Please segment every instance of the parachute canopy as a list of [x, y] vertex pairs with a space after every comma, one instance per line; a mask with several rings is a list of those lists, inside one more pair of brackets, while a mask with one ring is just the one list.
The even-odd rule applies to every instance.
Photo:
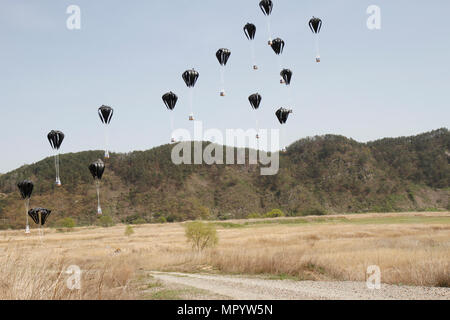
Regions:
[[293, 111], [285, 108], [281, 108], [276, 111], [276, 116], [281, 124], [285, 124], [287, 121], [290, 113], [294, 112]]
[[103, 105], [98, 109], [98, 113], [101, 120], [103, 124], [109, 124], [112, 118], [114, 110], [110, 107], [105, 105]]
[[59, 150], [64, 139], [65, 135], [61, 131], [57, 131], [53, 130], [52, 131], [48, 133], [47, 137], [50, 143], [51, 147], [55, 150]]
[[17, 185], [23, 199], [28, 199], [31, 197], [34, 186], [33, 182], [29, 180], [25, 180], [23, 181], [18, 183]]
[[291, 80], [293, 72], [289, 69], [283, 69], [280, 73], [281, 76], [283, 80], [286, 85], [290, 85]]
[[230, 50], [225, 48], [221, 48], [216, 52], [216, 56], [219, 62], [222, 66], [226, 66], [226, 65], [231, 54], [231, 52]]
[[102, 160], [98, 159], [98, 160], [94, 162], [89, 165], [89, 169], [94, 179], [101, 180], [103, 174], [105, 169], [105, 166]]
[[261, 1], [260, 1], [259, 5], [261, 9], [264, 14], [264, 15], [269, 16], [272, 12], [273, 6], [273, 2], [270, 0], [263, 0]]
[[314, 17], [309, 21], [309, 26], [312, 32], [316, 34], [318, 34], [320, 32], [322, 25], [322, 20], [318, 18]]
[[194, 87], [198, 79], [199, 75], [199, 73], [193, 69], [185, 71], [182, 75], [182, 77], [188, 87], [190, 88]]
[[278, 38], [277, 38], [272, 41], [271, 46], [274, 52], [278, 55], [282, 54], [285, 44], [285, 43], [282, 39]]
[[162, 96], [162, 99], [165, 104], [167, 108], [167, 109], [172, 110], [174, 109], [178, 100], [178, 98], [176, 94], [170, 91]]
[[28, 211], [28, 215], [32, 218], [35, 223], [39, 225], [39, 224], [43, 226], [46, 222], [48, 217], [51, 213], [51, 210], [50, 210], [43, 208], [34, 208]]
[[248, 99], [253, 109], [257, 110], [259, 108], [262, 98], [260, 94], [259, 93], [255, 93], [255, 94], [250, 95]]
[[251, 23], [247, 23], [244, 27], [244, 32], [248, 40], [254, 40], [256, 32], [256, 27], [255, 25]]

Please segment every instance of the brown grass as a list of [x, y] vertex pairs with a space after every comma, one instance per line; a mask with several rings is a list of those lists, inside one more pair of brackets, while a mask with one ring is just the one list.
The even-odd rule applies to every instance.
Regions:
[[[138, 287], [141, 271], [153, 270], [195, 272], [200, 271], [246, 274], [288, 275], [300, 279], [323, 280], [349, 280], [364, 281], [367, 266], [375, 264], [381, 267], [383, 283], [449, 287], [450, 279], [450, 213], [413, 213], [408, 214], [377, 214], [308, 218], [305, 222], [292, 219], [255, 221], [248, 225], [244, 225], [247, 221], [233, 221], [231, 225], [236, 227], [218, 226], [219, 244], [216, 248], [199, 253], [193, 253], [185, 238], [183, 224], [151, 225], [134, 226], [135, 234], [129, 237], [124, 235], [124, 225], [108, 228], [81, 228], [69, 233], [61, 233], [48, 229], [41, 243], [36, 231], [29, 238], [21, 231], [0, 232], [0, 299], [126, 299], [139, 297]], [[68, 276], [65, 272], [69, 265], [79, 265], [83, 271], [81, 290], [69, 291], [66, 286]]]

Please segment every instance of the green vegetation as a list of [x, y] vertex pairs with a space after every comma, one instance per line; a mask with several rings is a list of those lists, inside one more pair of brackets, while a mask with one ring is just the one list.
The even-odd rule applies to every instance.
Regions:
[[114, 226], [114, 224], [113, 220], [110, 216], [106, 215], [102, 215], [98, 220], [98, 225], [106, 228]]
[[193, 249], [197, 251], [201, 251], [207, 248], [211, 248], [218, 244], [218, 238], [216, 229], [214, 224], [201, 222], [196, 220], [195, 222], [190, 222], [185, 225], [185, 234], [188, 241], [192, 246]]
[[267, 213], [266, 213], [264, 217], [267, 218], [274, 218], [283, 217], [285, 216], [283, 212], [279, 209], [273, 209], [273, 210]]
[[69, 217], [64, 218], [60, 219], [55, 224], [57, 228], [59, 228], [72, 229], [76, 227], [76, 223], [75, 220]]
[[[166, 145], [146, 151], [141, 151], [124, 154], [111, 154], [102, 183], [101, 201], [106, 213], [113, 220], [105, 224], [117, 223], [136, 224], [173, 222], [191, 220], [226, 220], [240, 218], [263, 218], [276, 207], [287, 217], [333, 214], [337, 213], [440, 210], [450, 210], [450, 170], [448, 153], [450, 149], [450, 133], [446, 128], [412, 137], [390, 138], [368, 143], [359, 143], [341, 136], [331, 135], [302, 139], [292, 144], [285, 153], [281, 154], [279, 174], [272, 176], [261, 176], [258, 165], [174, 165], [171, 161], [172, 145]], [[91, 161], [102, 157], [103, 151], [88, 151], [61, 155], [61, 178], [64, 185], [60, 188], [54, 187], [54, 163], [51, 157], [0, 176], [0, 229], [23, 227], [22, 204], [16, 188], [17, 181], [28, 178], [35, 182], [35, 188], [31, 202], [55, 210], [48, 223], [52, 226], [52, 219], [70, 217], [75, 219], [80, 226], [95, 224], [96, 193], [93, 181], [87, 166]]]
[[125, 228], [125, 233], [124, 231], [125, 236], [129, 237], [134, 234], [134, 230], [132, 226], [131, 225], [127, 225]]

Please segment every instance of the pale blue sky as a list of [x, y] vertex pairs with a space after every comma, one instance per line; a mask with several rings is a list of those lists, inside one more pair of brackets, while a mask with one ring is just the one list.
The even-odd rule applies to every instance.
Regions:
[[[62, 130], [67, 136], [62, 147], [62, 153], [103, 148], [104, 138], [97, 112], [99, 105], [108, 104], [116, 109], [111, 125], [111, 150], [122, 152], [147, 149], [169, 142], [169, 114], [161, 100], [161, 95], [170, 90], [176, 92], [180, 99], [174, 113], [176, 127], [189, 127], [187, 90], [181, 78], [183, 70], [194, 67], [200, 72], [195, 99], [195, 115], [208, 128], [249, 128], [254, 126], [254, 116], [247, 100], [249, 94], [259, 91], [264, 97], [259, 115], [262, 128], [279, 128], [274, 113], [277, 107], [289, 106], [285, 88], [279, 84], [279, 68], [276, 56], [267, 45], [266, 20], [258, 6], [259, 0], [170, 0], [70, 0], [0, 0], [0, 65], [1, 151], [0, 172], [5, 172], [27, 163], [34, 162], [52, 154], [45, 134], [52, 129]], [[286, 127], [286, 140], [291, 142], [304, 137], [328, 133], [341, 134], [363, 142], [389, 136], [411, 135], [449, 125], [450, 55], [450, 2], [445, 0], [419, 1], [395, 0], [274, 0], [272, 32], [286, 41], [283, 64], [294, 71], [292, 85], [295, 111]], [[226, 72], [227, 98], [219, 97], [220, 84], [219, 65], [215, 57], [216, 49], [227, 46], [232, 52]], [[260, 69], [256, 74], [251, 70], [250, 47], [241, 29], [248, 21], [257, 25], [256, 50]], [[307, 24], [313, 14], [324, 20], [320, 43], [322, 64], [315, 64], [313, 38]], [[81, 7], [82, 29], [70, 32], [66, 27], [66, 9], [71, 3]], [[366, 8], [372, 4], [381, 6], [382, 30], [368, 31]]]

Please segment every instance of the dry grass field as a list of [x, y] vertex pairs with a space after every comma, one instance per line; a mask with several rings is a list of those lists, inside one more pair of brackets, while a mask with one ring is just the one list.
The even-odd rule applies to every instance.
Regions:
[[[183, 223], [133, 226], [134, 234], [126, 237], [124, 225], [107, 228], [77, 228], [70, 232], [62, 232], [52, 229], [46, 229], [42, 240], [35, 229], [31, 236], [26, 236], [23, 231], [0, 231], [0, 299], [125, 299], [142, 298], [142, 283], [147, 271], [209, 272], [214, 273], [260, 275], [277, 279], [289, 278], [301, 280], [347, 280], [364, 281], [368, 265], [377, 265], [382, 269], [382, 283], [450, 287], [450, 212], [435, 213], [407, 213], [351, 215], [216, 222], [219, 239], [217, 247], [198, 253], [193, 252], [185, 239]], [[66, 284], [69, 275], [65, 272], [70, 265], [77, 265], [83, 270], [81, 290], [68, 290]]]

